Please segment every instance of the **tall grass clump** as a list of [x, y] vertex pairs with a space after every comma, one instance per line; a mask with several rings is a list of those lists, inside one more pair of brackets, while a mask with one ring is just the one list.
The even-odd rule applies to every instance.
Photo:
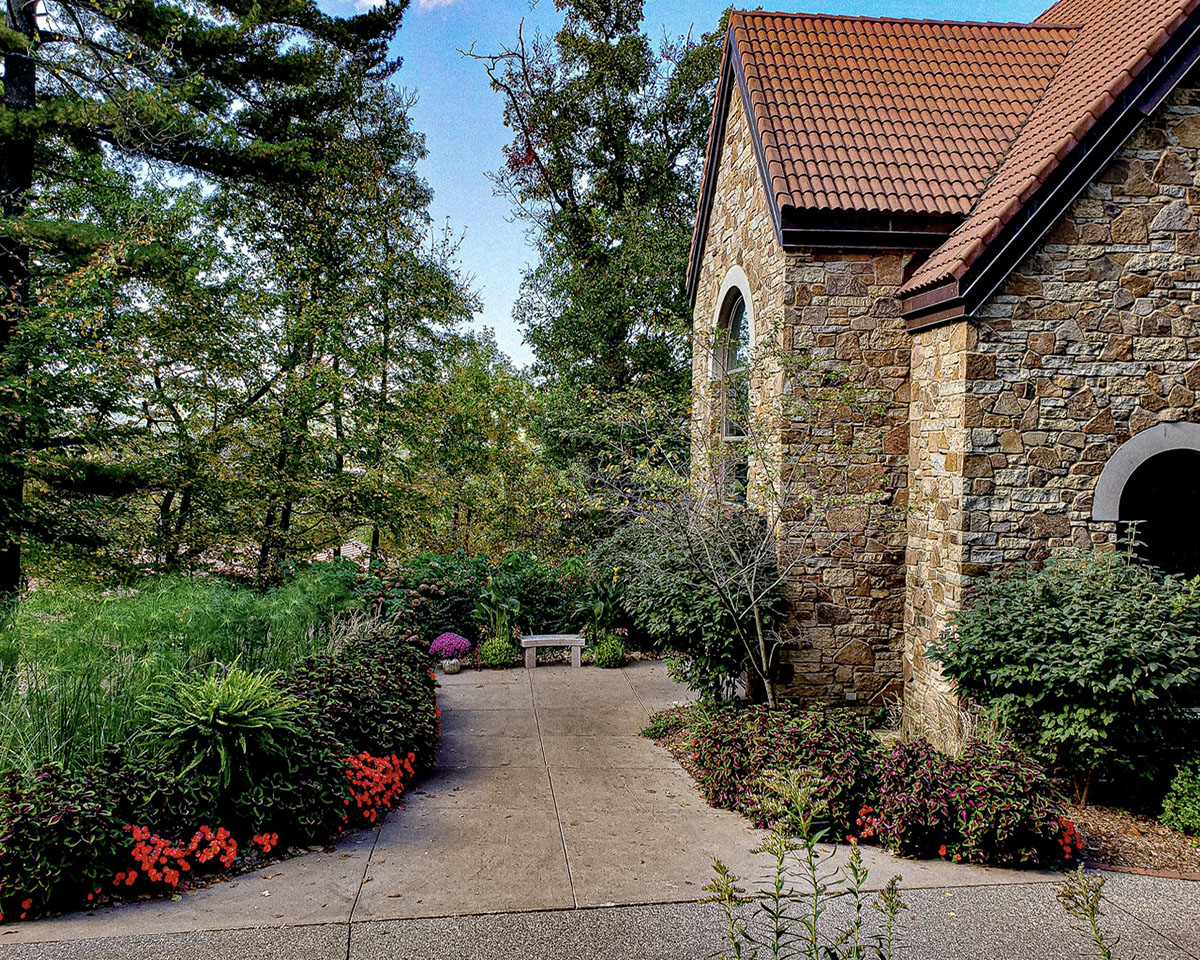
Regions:
[[213, 578], [174, 576], [146, 578], [127, 587], [101, 591], [90, 585], [59, 583], [41, 587], [24, 598], [0, 632], [0, 769], [29, 770], [50, 759], [70, 767], [97, 761], [108, 746], [139, 752], [138, 734], [148, 721], [147, 696], [167, 678], [214, 664], [236, 665], [245, 670], [282, 670], [329, 645], [331, 616], [352, 600], [356, 567], [344, 561], [310, 566], [279, 587], [264, 593]]

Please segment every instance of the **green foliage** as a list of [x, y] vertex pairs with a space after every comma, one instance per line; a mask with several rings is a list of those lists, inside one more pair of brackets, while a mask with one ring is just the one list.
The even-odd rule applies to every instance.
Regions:
[[1113, 949], [1119, 944], [1119, 938], [1102, 926], [1105, 878], [1100, 873], [1087, 873], [1081, 864], [1076, 870], [1069, 874], [1057, 890], [1057, 899], [1068, 915], [1075, 921], [1070, 927], [1089, 941], [1096, 952], [1092, 955], [1099, 960], [1115, 960]]
[[619, 579], [619, 568], [614, 566], [611, 577], [602, 575], [589, 579], [583, 592], [573, 611], [574, 618], [583, 625], [592, 636], [611, 633], [615, 628], [622, 609], [623, 585]]
[[[632, 619], [634, 627], [659, 648], [678, 655], [669, 665], [672, 675], [708, 699], [722, 699], [732, 692], [735, 682], [747, 670], [749, 657], [728, 603], [724, 602], [708, 583], [701, 582], [685, 556], [669, 547], [646, 526], [632, 525], [623, 527], [594, 550], [594, 565], [599, 568], [620, 566], [623, 573], [623, 607]], [[769, 597], [767, 605], [769, 627], [776, 600]], [[743, 602], [749, 608], [749, 596], [734, 596], [734, 605]]]
[[416, 754], [419, 766], [432, 764], [439, 728], [435, 705], [436, 680], [429, 673], [426, 656], [414, 637], [407, 636], [394, 621], [367, 618], [338, 652], [315, 655], [298, 665], [290, 674], [284, 689], [316, 710], [315, 726], [334, 735], [347, 753], [367, 752], [376, 756]]
[[873, 792], [877, 748], [873, 737], [848, 712], [775, 710], [761, 706], [742, 709], [728, 706], [699, 712], [694, 728], [693, 746], [698, 782], [709, 803], [743, 812], [761, 826], [769, 826], [768, 794], [763, 794], [773, 772], [800, 770], [811, 774], [814, 798], [839, 833], [851, 829], [858, 814]]
[[490, 635], [482, 643], [478, 649], [478, 656], [480, 664], [485, 667], [494, 668], [503, 668], [512, 666], [521, 651], [504, 635]]
[[[207, 480], [221, 468], [196, 471], [198, 459], [242, 461], [224, 442], [194, 445], [189, 415], [223, 431], [231, 404], [185, 404], [169, 383], [187, 368], [215, 389], [207, 396], [238, 394], [246, 407], [274, 391], [256, 392], [274, 373], [258, 367], [238, 384], [213, 376], [225, 338], [218, 331], [207, 363], [195, 368], [196, 352], [173, 354], [170, 336], [148, 356], [136, 347], [157, 342], [158, 323], [204, 335], [239, 317], [203, 308], [206, 289], [238, 274], [205, 274], [222, 235], [179, 214], [193, 199], [221, 203], [227, 194], [257, 189], [283, 207], [291, 195], [310, 193], [339, 160], [332, 146], [347, 143], [377, 150], [388, 167], [411, 160], [411, 144], [377, 123], [358, 123], [351, 109], [370, 85], [381, 86], [395, 68], [386, 51], [405, 4], [391, 4], [345, 19], [328, 16], [311, 0], [254, 9], [186, 7], [164, 0], [101, 9], [65, 0], [42, 11], [54, 29], [29, 6], [7, 17], [0, 58], [6, 94], [0, 107], [0, 178], [6, 196], [0, 222], [0, 246], [0, 309], [8, 326], [0, 352], [0, 595], [15, 596], [19, 583], [22, 538], [77, 550], [80, 557], [109, 547], [107, 540], [130, 521], [118, 507], [136, 491], [155, 503], [139, 520], [165, 519], [163, 537], [177, 547], [175, 507], [186, 513], [215, 498]], [[16, 54], [24, 43], [37, 50], [35, 58]], [[144, 455], [125, 457], [130, 442]], [[126, 559], [138, 552], [125, 542]]]
[[682, 37], [655, 50], [653, 39], [640, 31], [641, 0], [609, 0], [601, 3], [562, 2], [563, 25], [555, 35], [483, 58], [494, 86], [505, 98], [505, 122], [514, 135], [505, 152], [506, 166], [494, 176], [503, 191], [514, 200], [516, 214], [535, 229], [542, 262], [527, 274], [515, 312], [537, 354], [536, 370], [567, 405], [590, 387], [607, 394], [634, 383], [649, 380], [682, 397], [690, 381], [686, 352], [689, 314], [683, 283], [723, 36], [719, 29], [698, 41]]
[[480, 639], [475, 622], [475, 607], [481, 592], [491, 574], [491, 563], [483, 556], [469, 556], [460, 551], [452, 554], [423, 552], [401, 562], [375, 568], [372, 574], [379, 579], [372, 585], [390, 612], [407, 620], [427, 643], [446, 632], [459, 633], [476, 642]]
[[[769, 858], [774, 866], [768, 882], [748, 895], [738, 879], [721, 860], [713, 857], [714, 877], [703, 889], [711, 895], [707, 901], [721, 905], [732, 958], [752, 960], [762, 953], [784, 960], [891, 960], [895, 946], [896, 919], [906, 907], [900, 895], [900, 876], [892, 877], [872, 900], [867, 893], [869, 874], [857, 844], [852, 844], [847, 864], [833, 867], [834, 852], [821, 846], [828, 834], [816, 825], [826, 813], [809, 780], [800, 772], [769, 777], [764, 796], [774, 825], [754, 853]], [[869, 908], [880, 915], [881, 929], [868, 933], [865, 922]], [[840, 900], [848, 909], [833, 910]]]
[[626, 653], [626, 644], [623, 636], [614, 631], [604, 631], [593, 637], [593, 656], [596, 666], [603, 668], [619, 668], [624, 664]]
[[585, 572], [576, 564], [565, 562], [557, 565], [526, 551], [513, 551], [494, 563], [483, 556], [470, 556], [460, 551], [452, 554], [420, 553], [404, 561], [374, 570], [377, 579], [367, 591], [379, 597], [390, 611], [403, 618], [428, 643], [444, 632], [459, 633], [474, 641], [481, 639], [475, 614], [477, 605], [490, 580], [504, 595], [518, 602], [520, 614], [516, 624], [524, 633], [556, 632], [571, 628], [574, 602], [585, 581]]
[[660, 740], [683, 728], [689, 721], [687, 717], [677, 709], [673, 709], [665, 711], [659, 711], [652, 716], [648, 725], [641, 731], [641, 735], [649, 739]]
[[511, 646], [511, 639], [517, 629], [518, 618], [521, 612], [520, 601], [506, 592], [501, 584], [494, 579], [489, 579], [488, 583], [481, 591], [475, 605], [475, 619], [485, 640], [496, 639], [502, 640]]
[[1056, 865], [1078, 859], [1080, 847], [1073, 825], [1063, 818], [1060, 796], [1039, 764], [1011, 745], [971, 741], [958, 757], [939, 753], [923, 740], [903, 741], [885, 750], [854, 716], [845, 713], [729, 706], [699, 710], [691, 724], [692, 759], [698, 784], [710, 803], [742, 812], [761, 828], [802, 830], [804, 821], [783, 825], [776, 822], [775, 788], [780, 778], [800, 778], [813, 805], [807, 816], [839, 837], [850, 836], [864, 843], [873, 839], [900, 855], [987, 863]]
[[[139, 756], [133, 742], [105, 750], [96, 764], [67, 768], [54, 763], [0, 773], [0, 912], [12, 919], [85, 904], [93, 894], [139, 893], [149, 888], [144, 865], [134, 886], [131, 855], [138, 831], [186, 841], [202, 828], [220, 828], [245, 858], [252, 855], [254, 835], [277, 834], [282, 845], [328, 842], [348, 826], [350, 811], [372, 823], [378, 811], [368, 796], [360, 808], [362, 781], [351, 784], [348, 757], [361, 764], [370, 752], [403, 777], [390, 788], [397, 792], [414, 770], [432, 763], [438, 730], [434, 677], [426, 670], [424, 651], [390, 622], [359, 614], [350, 623], [335, 624], [333, 649], [310, 658], [283, 678], [240, 670], [179, 677], [179, 684], [158, 690], [152, 715], [156, 730], [168, 739], [159, 750]], [[114, 887], [114, 876], [127, 878], [132, 889]]]
[[1162, 823], [1172, 829], [1194, 836], [1200, 837], [1200, 760], [1193, 760], [1179, 765], [1173, 778], [1163, 803], [1163, 807], [1160, 819]]
[[900, 743], [877, 758], [877, 795], [869, 814], [869, 828], [883, 846], [901, 855], [922, 858], [938, 857], [975, 863], [1056, 865], [1079, 860], [1080, 845], [1072, 823], [1064, 819], [1058, 793], [1040, 765], [1009, 744], [969, 741], [960, 755], [951, 757], [932, 748], [928, 742], [919, 739]]
[[103, 783], [86, 771], [71, 771], [51, 762], [26, 771], [8, 770], [0, 775], [0, 918], [15, 919], [42, 912], [48, 904], [65, 901], [79, 902], [111, 880], [113, 863], [126, 846], [128, 838], [115, 814], [114, 799]]
[[297, 718], [299, 701], [282, 693], [276, 685], [280, 674], [244, 671], [235, 664], [227, 668], [216, 666], [203, 675], [181, 674], [150, 695], [143, 704], [148, 713], [148, 736], [182, 776], [196, 775], [214, 777], [223, 791], [229, 790], [235, 771], [250, 771], [263, 762], [269, 754], [280, 752], [284, 733], [298, 733]]
[[330, 731], [322, 727], [313, 711], [305, 709], [298, 713], [295, 729], [278, 729], [268, 749], [260, 751], [253, 762], [239, 768], [235, 788], [223, 792], [219, 798], [214, 819], [244, 839], [261, 832], [278, 833], [285, 844], [308, 844], [334, 837], [345, 824], [347, 785], [345, 770], [346, 745]]
[[148, 719], [144, 699], [163, 680], [214, 662], [239, 665], [246, 670], [284, 669], [328, 644], [330, 616], [351, 602], [355, 568], [349, 563], [315, 564], [266, 594], [212, 578], [171, 576], [143, 578], [126, 587], [102, 591], [86, 583], [48, 584], [24, 597], [0, 637], [0, 646], [17, 650], [23, 685], [0, 683], [0, 767], [30, 768], [53, 758], [72, 768], [98, 762], [108, 746], [126, 747]]
[[1132, 771], [1167, 748], [1185, 741], [1196, 719], [1189, 710], [1200, 702], [1200, 581], [1177, 582], [1139, 564], [1125, 551], [1052, 558], [1041, 570], [1027, 567], [986, 580], [953, 624], [930, 651], [967, 697], [986, 706], [1016, 737], [1075, 775], [1079, 800], [1086, 801], [1088, 783], [1096, 767]]
[[514, 551], [501, 558], [492, 571], [492, 579], [506, 595], [515, 599], [521, 605], [517, 622], [523, 633], [546, 633], [563, 631], [573, 625], [575, 616], [573, 604], [585, 581], [585, 571], [581, 571], [578, 566], [565, 562], [556, 565], [527, 551]]

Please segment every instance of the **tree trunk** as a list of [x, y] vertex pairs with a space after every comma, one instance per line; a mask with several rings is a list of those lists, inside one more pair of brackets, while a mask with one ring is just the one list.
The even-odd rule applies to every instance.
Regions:
[[[17, 597], [21, 583], [21, 540], [23, 529], [23, 493], [25, 474], [23, 455], [25, 426], [11, 408], [0, 412], [0, 604], [8, 605]], [[12, 356], [13, 341], [30, 302], [29, 249], [17, 236], [0, 236], [0, 372], [20, 383], [22, 361]], [[4, 218], [10, 222], [24, 213], [33, 178], [34, 136], [25, 132], [0, 136], [0, 203]], [[9, 112], [31, 111], [36, 100], [36, 73], [34, 61], [27, 55], [8, 51], [3, 57], [3, 104]], [[32, 0], [8, 0], [5, 25], [32, 40], [37, 36], [36, 7]]]
[[760, 607], [755, 603], [754, 608], [754, 615], [760, 662], [762, 666], [762, 677], [768, 706], [774, 709], [777, 705], [777, 700], [771, 660], [771, 653], [767, 645]]

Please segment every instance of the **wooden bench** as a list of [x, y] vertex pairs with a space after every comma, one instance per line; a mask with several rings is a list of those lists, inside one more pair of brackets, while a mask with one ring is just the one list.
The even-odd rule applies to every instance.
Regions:
[[538, 647], [546, 647], [567, 646], [571, 647], [571, 662], [574, 667], [582, 667], [581, 655], [582, 649], [585, 644], [585, 638], [577, 634], [549, 634], [545, 635], [533, 635], [521, 638], [521, 645], [524, 649], [525, 668], [536, 668], [536, 655]]

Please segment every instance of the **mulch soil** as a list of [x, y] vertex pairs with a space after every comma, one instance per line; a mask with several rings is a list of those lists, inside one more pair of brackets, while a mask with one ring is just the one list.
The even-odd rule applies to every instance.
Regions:
[[1073, 820], [1084, 844], [1083, 859], [1103, 865], [1200, 875], [1200, 841], [1168, 828], [1155, 820], [1118, 809], [1091, 804], [1086, 807], [1067, 805], [1068, 817]]
[[[1066, 814], [1074, 823], [1084, 843], [1083, 860], [1093, 865], [1186, 876], [1190, 879], [1200, 879], [1200, 838], [1192, 838], [1166, 827], [1154, 819], [1113, 808], [1092, 804], [1085, 807], [1067, 803]], [[693, 758], [691, 723], [693, 707], [677, 707], [654, 715], [658, 717], [679, 716], [683, 724], [657, 740], [695, 780], [698, 772]]]

